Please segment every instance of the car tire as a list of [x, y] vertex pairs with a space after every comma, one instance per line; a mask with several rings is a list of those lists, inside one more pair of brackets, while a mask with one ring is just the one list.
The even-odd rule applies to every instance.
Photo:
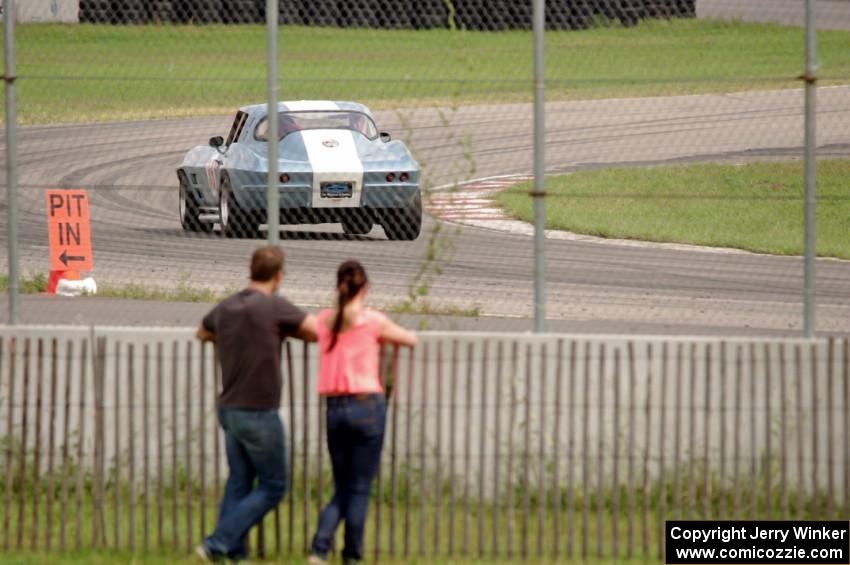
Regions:
[[240, 207], [234, 196], [229, 176], [224, 175], [221, 180], [219, 195], [219, 216], [222, 235], [228, 238], [256, 238], [260, 235], [259, 224], [255, 215], [245, 211]]
[[190, 192], [187, 180], [182, 173], [179, 177], [179, 182], [178, 207], [181, 225], [184, 231], [210, 233], [214, 227], [212, 223], [202, 222], [199, 218], [200, 209], [195, 198]]
[[342, 217], [341, 224], [343, 231], [346, 235], [365, 235], [371, 232], [373, 225], [372, 221], [364, 215], [358, 214], [354, 214], [343, 218]]
[[407, 208], [390, 211], [384, 215], [381, 223], [388, 239], [396, 241], [411, 241], [417, 239], [421, 231], [422, 217], [422, 209], [421, 196], [418, 191]]

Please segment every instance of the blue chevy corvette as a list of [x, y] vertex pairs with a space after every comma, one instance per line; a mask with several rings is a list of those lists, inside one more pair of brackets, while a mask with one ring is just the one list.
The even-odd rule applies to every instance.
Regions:
[[[380, 224], [390, 240], [414, 240], [420, 234], [422, 211], [419, 166], [402, 141], [391, 139], [390, 135], [379, 131], [368, 108], [355, 102], [296, 101], [279, 103], [277, 111], [279, 143], [278, 152], [280, 224], [340, 223], [344, 232], [352, 235], [369, 233], [375, 224]], [[258, 237], [260, 225], [267, 223], [266, 196], [268, 179], [267, 136], [269, 114], [267, 105], [251, 105], [238, 109], [227, 138], [218, 136], [210, 139], [208, 145], [197, 146], [188, 152], [177, 169], [179, 184], [179, 214], [183, 230], [210, 232], [217, 222], [226, 237]]]

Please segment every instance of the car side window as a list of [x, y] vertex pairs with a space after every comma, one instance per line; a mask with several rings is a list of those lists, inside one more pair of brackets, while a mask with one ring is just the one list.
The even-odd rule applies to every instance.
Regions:
[[229, 146], [239, 139], [248, 117], [247, 113], [240, 111], [238, 111], [231, 127], [230, 132], [226, 141], [226, 146]]

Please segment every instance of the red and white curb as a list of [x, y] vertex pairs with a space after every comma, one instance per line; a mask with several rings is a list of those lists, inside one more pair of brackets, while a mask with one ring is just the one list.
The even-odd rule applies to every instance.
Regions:
[[[473, 227], [493, 230], [517, 235], [534, 236], [534, 225], [509, 217], [495, 201], [496, 194], [515, 184], [533, 179], [528, 175], [503, 175], [472, 180], [438, 187], [432, 191], [426, 207], [427, 211], [440, 220]], [[684, 244], [651, 242], [623, 239], [604, 238], [557, 230], [545, 230], [545, 238], [551, 240], [588, 242], [609, 245], [729, 254], [753, 254], [752, 252], [728, 248], [718, 248]]]
[[528, 176], [511, 175], [511, 176], [492, 177], [468, 181], [454, 185], [439, 187], [431, 194], [427, 207], [428, 212], [441, 219], [468, 225], [475, 225], [480, 222], [489, 222], [484, 227], [488, 227], [490, 222], [499, 222], [504, 221], [517, 222], [506, 215], [502, 209], [495, 201], [496, 194], [515, 184], [529, 180]]

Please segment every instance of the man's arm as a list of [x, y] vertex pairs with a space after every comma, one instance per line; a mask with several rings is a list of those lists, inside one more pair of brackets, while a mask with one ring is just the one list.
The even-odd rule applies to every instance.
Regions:
[[304, 319], [296, 332], [295, 336], [303, 341], [312, 342], [317, 342], [318, 321], [316, 316], [312, 314], [308, 314]]
[[196, 337], [203, 342], [216, 342], [216, 333], [209, 331], [202, 322], [198, 327], [196, 333]]

